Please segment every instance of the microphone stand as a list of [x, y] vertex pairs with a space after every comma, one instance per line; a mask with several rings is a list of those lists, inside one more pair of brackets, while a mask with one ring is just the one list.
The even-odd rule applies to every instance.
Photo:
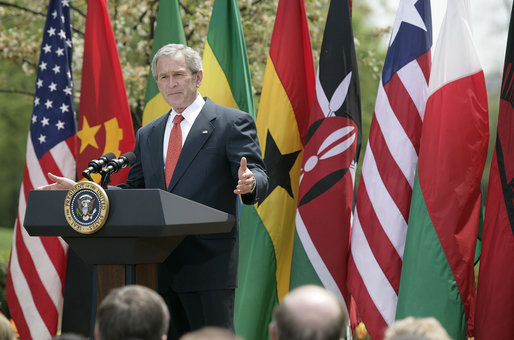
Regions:
[[102, 171], [101, 174], [101, 185], [104, 190], [107, 190], [109, 183], [111, 182], [110, 177], [111, 173]]
[[88, 180], [94, 182], [94, 181], [88, 172], [85, 171], [82, 173], [83, 177], [84, 177]]

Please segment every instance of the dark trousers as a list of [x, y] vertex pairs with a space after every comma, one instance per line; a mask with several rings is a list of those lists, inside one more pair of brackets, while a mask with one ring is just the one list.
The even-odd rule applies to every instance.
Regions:
[[235, 289], [217, 290], [183, 293], [178, 293], [170, 291], [162, 295], [170, 311], [170, 327], [168, 333], [168, 340], [172, 340], [179, 339], [181, 335], [201, 328], [205, 326], [215, 326], [227, 329], [234, 330], [233, 320], [235, 292]]
[[86, 264], [70, 247], [68, 251], [66, 279], [64, 293], [62, 324], [62, 333], [73, 333], [80, 334], [84, 336], [89, 336], [92, 325], [92, 300], [97, 298], [93, 294], [94, 269], [93, 265]]

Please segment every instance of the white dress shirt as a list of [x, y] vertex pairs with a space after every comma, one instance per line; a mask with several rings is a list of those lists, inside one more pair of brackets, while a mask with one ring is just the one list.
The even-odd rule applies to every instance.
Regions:
[[[182, 145], [183, 145], [191, 128], [193, 124], [203, 107], [205, 103], [205, 101], [201, 95], [199, 94], [193, 103], [186, 108], [181, 114], [182, 114], [184, 118], [180, 124], [182, 135]], [[166, 159], [169, 141], [170, 134], [173, 127], [174, 118], [178, 113], [172, 109], [169, 116], [164, 133], [163, 146], [163, 164], [166, 164]]]

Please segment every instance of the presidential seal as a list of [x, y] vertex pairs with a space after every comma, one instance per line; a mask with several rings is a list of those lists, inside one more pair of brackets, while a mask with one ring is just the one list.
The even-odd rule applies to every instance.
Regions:
[[87, 181], [78, 183], [69, 190], [65, 198], [64, 205], [64, 211], [66, 220], [71, 227], [78, 232], [84, 234], [91, 234], [96, 232], [102, 228], [106, 221], [109, 213], [109, 202], [108, 197], [104, 189], [99, 185], [93, 182]]

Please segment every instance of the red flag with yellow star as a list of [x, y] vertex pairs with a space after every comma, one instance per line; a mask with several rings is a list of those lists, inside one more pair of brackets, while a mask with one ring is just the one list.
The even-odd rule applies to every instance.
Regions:
[[[118, 157], [125, 153], [133, 150], [135, 139], [130, 110], [115, 40], [105, 0], [88, 2], [88, 8], [86, 18], [83, 65], [78, 125], [77, 170], [80, 179], [81, 172], [88, 167], [90, 161], [110, 152], [114, 153]], [[111, 184], [118, 184], [125, 181], [128, 173], [128, 167], [113, 175]], [[94, 179], [98, 182], [100, 178], [99, 174]]]

